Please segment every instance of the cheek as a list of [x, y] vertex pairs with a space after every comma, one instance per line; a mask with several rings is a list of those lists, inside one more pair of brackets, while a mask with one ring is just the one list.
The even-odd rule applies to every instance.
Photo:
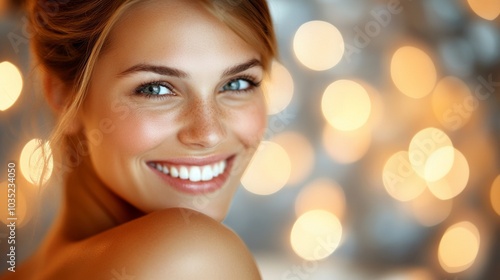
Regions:
[[95, 104], [91, 113], [92, 117], [84, 122], [85, 133], [89, 142], [94, 146], [94, 151], [104, 156], [109, 156], [114, 153], [118, 156], [122, 157], [128, 155], [138, 155], [158, 145], [165, 139], [165, 135], [169, 134], [168, 127], [161, 125], [165, 121], [149, 116], [141, 111], [126, 105], [117, 105], [109, 102], [102, 104]]
[[172, 124], [172, 120], [167, 116], [159, 116], [153, 115], [149, 116], [145, 114], [137, 113], [131, 113], [130, 117], [122, 121], [121, 120], [117, 121], [116, 131], [110, 137], [109, 145], [117, 146], [116, 149], [129, 155], [143, 155], [157, 147], [162, 145], [163, 142], [168, 141], [175, 141], [175, 126], [166, 124]]
[[267, 117], [265, 105], [263, 101], [242, 111], [236, 112], [233, 120], [232, 125], [233, 130], [243, 144], [248, 147], [255, 147], [259, 144], [262, 137], [265, 131], [267, 123]]
[[161, 130], [151, 122], [148, 122], [145, 117], [139, 114], [131, 114], [127, 119], [123, 120], [118, 119], [115, 123], [115, 128], [114, 132], [109, 134], [104, 141], [106, 141], [108, 146], [125, 154], [133, 155], [138, 154], [155, 146], [160, 140], [162, 138], [160, 134]]

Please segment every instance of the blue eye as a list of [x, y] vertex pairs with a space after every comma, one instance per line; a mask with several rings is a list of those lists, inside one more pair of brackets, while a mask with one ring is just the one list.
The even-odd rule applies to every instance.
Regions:
[[144, 96], [151, 97], [162, 97], [168, 95], [172, 95], [174, 94], [172, 90], [167, 86], [161, 83], [157, 82], [155, 82], [151, 83], [145, 84], [136, 89], [136, 93], [146, 95]]
[[250, 89], [255, 86], [256, 86], [256, 84], [248, 80], [239, 78], [241, 79], [235, 79], [230, 81], [223, 86], [220, 90], [221, 92], [230, 91], [245, 91]]

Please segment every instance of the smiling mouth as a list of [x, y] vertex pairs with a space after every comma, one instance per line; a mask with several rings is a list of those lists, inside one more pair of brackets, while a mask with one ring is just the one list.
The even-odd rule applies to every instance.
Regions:
[[172, 165], [153, 162], [149, 165], [164, 174], [174, 178], [178, 178], [184, 180], [188, 180], [192, 182], [209, 181], [215, 178], [224, 173], [227, 165], [226, 159], [220, 161], [215, 163], [201, 166], [191, 165], [193, 166], [183, 165]]
[[181, 192], [193, 195], [197, 195], [216, 191], [224, 186], [228, 178], [233, 165], [235, 155], [223, 158], [219, 157], [212, 160], [202, 159], [186, 159], [170, 161], [153, 161], [146, 163], [167, 185]]

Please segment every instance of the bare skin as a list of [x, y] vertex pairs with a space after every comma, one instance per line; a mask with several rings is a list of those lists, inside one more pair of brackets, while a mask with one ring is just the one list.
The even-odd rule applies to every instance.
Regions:
[[[202, 8], [188, 1], [146, 1], [128, 12], [111, 33], [109, 46], [97, 61], [87, 97], [75, 125], [87, 139], [88, 154], [77, 168], [68, 174], [62, 211], [44, 244], [17, 272], [4, 275], [4, 279], [113, 279], [118, 274], [125, 273], [138, 279], [261, 279], [252, 255], [238, 236], [220, 223], [226, 214], [242, 173], [253, 155], [266, 124], [265, 103], [259, 84], [264, 75], [259, 54], [228, 28]], [[187, 179], [171, 178], [157, 169], [159, 164], [171, 167], [196, 166], [211, 165], [223, 161], [227, 166], [216, 180], [216, 172], [203, 180]], [[56, 79], [49, 76], [45, 85], [49, 99], [59, 99], [66, 88]], [[152, 65], [175, 70], [159, 73], [143, 65]], [[96, 131], [101, 133], [97, 139]]]
[[[104, 188], [89, 189], [85, 186], [96, 186], [97, 178], [87, 177], [84, 184], [78, 183], [81, 177], [75, 173], [69, 177], [69, 183], [75, 188], [68, 189], [66, 200], [71, 206], [65, 204], [64, 208], [83, 207], [84, 211], [64, 212], [68, 214], [59, 218], [47, 241], [38, 252], [15, 272], [5, 274], [3, 279], [112, 279], [119, 275], [136, 277], [132, 279], [260, 279], [260, 274], [252, 256], [240, 238], [233, 232], [215, 220], [199, 212], [183, 208], [172, 208], [154, 212], [121, 224], [114, 219], [127, 217], [107, 216], [107, 220], [99, 226], [91, 222], [99, 217], [102, 222], [102, 216], [111, 209], [99, 203], [84, 203], [93, 200], [94, 195], [111, 198], [114, 194], [96, 191]], [[90, 234], [90, 224], [93, 230], [98, 234]], [[115, 199], [117, 205], [125, 202]], [[106, 227], [110, 229], [101, 230]]]

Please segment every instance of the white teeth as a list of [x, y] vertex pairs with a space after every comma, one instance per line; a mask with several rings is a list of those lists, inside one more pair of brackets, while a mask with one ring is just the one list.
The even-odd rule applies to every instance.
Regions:
[[219, 175], [220, 173], [218, 166], [218, 164], [213, 164], [213, 165], [208, 167], [211, 169], [213, 177], [215, 177]]
[[209, 181], [223, 173], [224, 173], [226, 166], [226, 162], [227, 161], [223, 160], [217, 163], [203, 166], [170, 166], [170, 167], [165, 164], [154, 164], [154, 167], [159, 171], [165, 174], [167, 174], [175, 178], [179, 178], [185, 180], [189, 180], [193, 182], [205, 181]]
[[188, 167], [182, 166], [181, 166], [179, 170], [179, 178], [184, 179], [189, 179], [189, 172], [187, 168]]
[[197, 182], [201, 180], [201, 171], [200, 167], [196, 166], [191, 166], [189, 170], [189, 180], [193, 182]]
[[207, 166], [203, 166], [202, 170], [201, 179], [203, 181], [208, 181], [212, 179], [213, 177], [219, 175], [215, 173], [209, 165], [205, 165]]
[[179, 172], [177, 168], [175, 167], [171, 167], [170, 171], [170, 175], [175, 178], [179, 177]]
[[155, 167], [158, 171], [163, 172], [163, 168], [161, 164], [156, 164]]

